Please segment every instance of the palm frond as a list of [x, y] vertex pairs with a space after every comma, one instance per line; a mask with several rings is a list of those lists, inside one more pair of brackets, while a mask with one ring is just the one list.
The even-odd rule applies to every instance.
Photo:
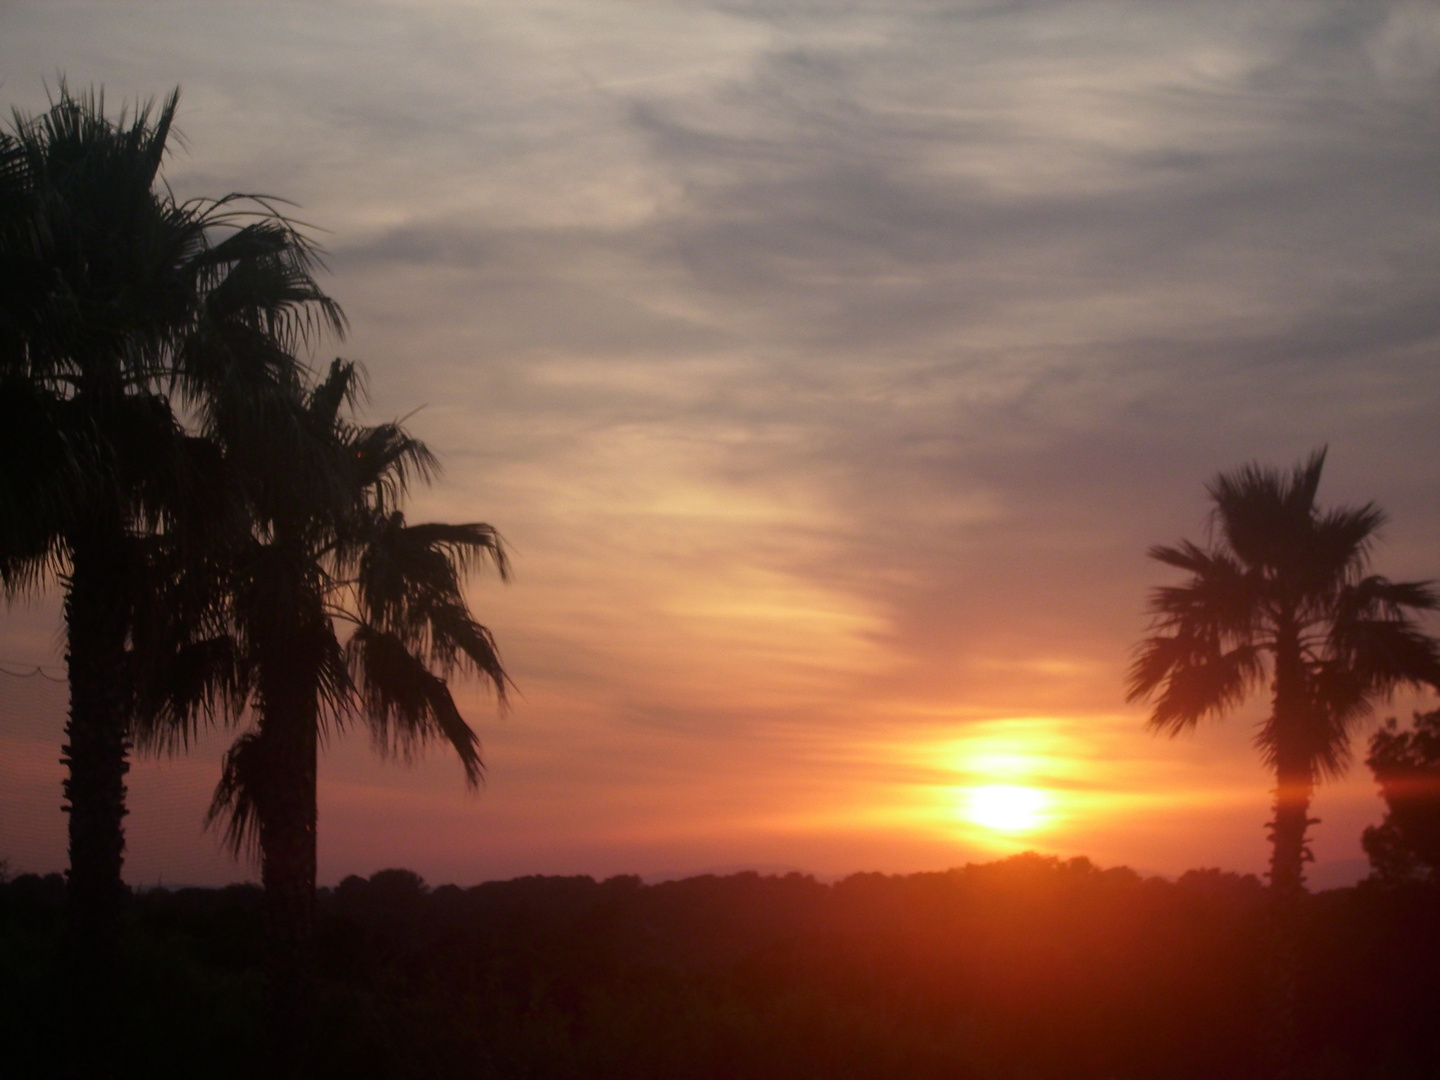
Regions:
[[315, 668], [315, 687], [321, 708], [316, 716], [322, 742], [329, 736], [329, 726], [332, 718], [341, 722], [353, 714], [357, 689], [353, 679], [347, 651], [335, 634], [327, 619], [320, 642], [321, 646], [319, 661]]
[[438, 475], [439, 463], [427, 446], [394, 422], [356, 430], [349, 446], [358, 483], [370, 492], [372, 505], [377, 513], [388, 513], [398, 508], [409, 489], [412, 479], [427, 483]]
[[239, 737], [223, 757], [221, 778], [215, 790], [205, 821], [206, 828], [221, 824], [223, 845], [237, 858], [248, 856], [254, 859], [259, 853], [261, 825], [268, 810], [267, 785], [273, 772], [266, 744], [257, 732], [247, 732]]
[[1225, 558], [1220, 554], [1206, 551], [1189, 541], [1182, 541], [1179, 546], [1154, 545], [1146, 552], [1149, 557], [1166, 564], [1198, 575], [1210, 572], [1217, 560]]
[[124, 393], [89, 406], [87, 410], [96, 427], [100, 445], [112, 461], [114, 487], [127, 502], [127, 514], [133, 525], [146, 532], [154, 532], [168, 509], [178, 507], [181, 493], [199, 495], [192, 470], [216, 467], [219, 454], [186, 434], [166, 399], [152, 394]]
[[132, 714], [132, 726], [137, 747], [152, 753], [174, 753], [187, 750], [200, 722], [219, 719], [230, 723], [238, 719], [246, 704], [251, 686], [250, 672], [233, 636], [219, 636], [183, 644], [164, 652], [140, 671]]
[[1235, 640], [1247, 638], [1256, 626], [1264, 600], [1264, 594], [1253, 574], [1247, 572], [1225, 553], [1201, 551], [1190, 545], [1191, 550], [1175, 549], [1158, 549], [1156, 556], [1183, 556], [1185, 562], [1195, 567], [1192, 577], [1182, 585], [1158, 587], [1152, 591], [1148, 607], [1157, 628], [1185, 627], [1191, 635], [1210, 635], [1219, 640]]
[[355, 363], [336, 358], [332, 362], [326, 375], [309, 393], [305, 406], [307, 414], [320, 430], [328, 432], [334, 430], [342, 409], [347, 406], [352, 407], [364, 392], [363, 381], [363, 371]]
[[406, 524], [400, 517], [401, 537], [405, 545], [413, 549], [441, 552], [462, 576], [478, 570], [486, 563], [492, 564], [502, 580], [508, 580], [510, 572], [509, 558], [503, 539], [493, 526], [483, 523], [432, 523]]
[[381, 752], [409, 758], [426, 742], [440, 737], [448, 741], [461, 759], [469, 785], [477, 785], [484, 774], [479, 739], [459, 714], [445, 680], [433, 673], [420, 658], [415, 657], [398, 637], [362, 624], [351, 638], [348, 649], [352, 671], [358, 683], [374, 741]]
[[1377, 535], [1387, 519], [1383, 510], [1372, 502], [1358, 507], [1340, 507], [1316, 514], [1313, 546], [1317, 572], [1341, 577], [1367, 560]]
[[485, 561], [493, 565], [503, 580], [509, 576], [509, 564], [503, 541], [494, 527], [481, 523], [455, 524], [430, 523], [409, 525], [398, 510], [375, 520], [369, 530], [357, 537], [356, 582], [359, 602], [365, 621], [389, 628], [424, 620], [426, 610], [439, 604], [462, 603], [460, 579]]
[[1143, 642], [1131, 667], [1127, 700], [1155, 699], [1148, 725], [1152, 729], [1173, 736], [1195, 725], [1208, 716], [1218, 716], [1241, 702], [1249, 689], [1265, 675], [1261, 654], [1253, 644], [1245, 643], [1225, 651], [1214, 638], [1200, 639], [1184, 634], [1151, 636]]
[[61, 570], [65, 529], [75, 520], [83, 503], [83, 492], [101, 468], [93, 449], [96, 441], [72, 429], [64, 422], [70, 410], [66, 402], [19, 378], [0, 379], [0, 586], [8, 597], [30, 594]]
[[493, 527], [480, 523], [456, 525], [433, 523], [410, 526], [398, 511], [375, 522], [358, 557], [356, 595], [360, 617], [367, 624], [392, 635], [446, 676], [456, 670], [476, 672], [488, 679], [503, 702], [508, 681], [491, 632], [471, 616], [461, 590], [461, 575], [485, 558], [504, 576], [509, 570], [502, 540]]
[[490, 684], [503, 708], [510, 681], [501, 661], [496, 643], [491, 631], [473, 618], [462, 602], [440, 606], [428, 613], [429, 649], [430, 662], [446, 673], [455, 670], [481, 674]]
[[1348, 670], [1368, 695], [1384, 695], [1402, 684], [1440, 688], [1440, 646], [1420, 629], [1411, 613], [1435, 609], [1440, 600], [1427, 582], [1394, 582], [1373, 574], [1345, 588], [1336, 599], [1325, 645], [1325, 663]]
[[1407, 620], [1393, 619], [1355, 620], [1336, 632], [1344, 635], [1343, 643], [1337, 642], [1334, 650], [1369, 694], [1384, 695], [1405, 684], [1420, 688], [1427, 686], [1440, 690], [1440, 650], [1435, 641]]
[[1336, 618], [1340, 621], [1357, 617], [1406, 619], [1414, 612], [1440, 609], [1440, 598], [1430, 581], [1408, 582], [1393, 582], [1381, 575], [1370, 575], [1352, 583], [1336, 601]]
[[1312, 528], [1315, 510], [1314, 503], [1326, 455], [1323, 447], [1288, 473], [1256, 463], [1250, 463], [1230, 472], [1220, 474], [1208, 487], [1214, 507], [1214, 521], [1225, 542], [1245, 566], [1273, 572], [1281, 568], [1304, 542]]

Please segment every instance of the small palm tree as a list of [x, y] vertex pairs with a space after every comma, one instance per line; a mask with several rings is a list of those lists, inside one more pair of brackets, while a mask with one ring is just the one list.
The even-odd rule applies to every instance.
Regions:
[[1348, 763], [1350, 735], [1378, 699], [1401, 685], [1440, 685], [1440, 650], [1418, 627], [1413, 614], [1436, 608], [1438, 599], [1427, 583], [1398, 583], [1367, 573], [1370, 549], [1385, 516], [1374, 504], [1323, 511], [1314, 504], [1325, 457], [1323, 449], [1287, 473], [1253, 464], [1219, 476], [1208, 488], [1214, 505], [1215, 541], [1208, 550], [1191, 543], [1151, 548], [1150, 556], [1191, 575], [1184, 584], [1155, 589], [1149, 604], [1154, 630], [1140, 645], [1129, 676], [1129, 700], [1154, 699], [1149, 727], [1172, 736], [1195, 726], [1203, 717], [1225, 715], [1262, 684], [1271, 688], [1271, 708], [1256, 734], [1256, 746], [1276, 777], [1270, 880], [1277, 895], [1302, 893], [1309, 805], [1317, 781], [1341, 773]]
[[315, 904], [318, 746], [331, 726], [361, 720], [382, 752], [409, 756], [427, 741], [438, 739], [453, 747], [472, 786], [483, 774], [478, 740], [455, 706], [446, 678], [469, 670], [488, 680], [503, 703], [507, 680], [491, 633], [470, 614], [461, 589], [465, 573], [487, 560], [505, 577], [508, 563], [499, 536], [488, 524], [407, 524], [400, 507], [410, 480], [433, 476], [435, 459], [398, 425], [356, 426], [342, 414], [356, 396], [356, 367], [336, 360], [325, 379], [299, 401], [291, 419], [224, 432], [227, 456], [248, 492], [253, 517], [248, 534], [230, 555], [230, 638], [194, 642], [201, 665], [181, 664], [176, 695], [148, 703], [142, 737], [152, 745], [182, 736], [203, 701], [217, 702], [233, 712], [249, 705], [257, 721], [228, 751], [210, 812], [235, 854], [258, 852], [265, 892], [277, 1071], [302, 1074], [307, 1040], [312, 929]]
[[[68, 891], [80, 992], [97, 1002], [110, 995], [120, 900], [137, 603], [137, 571], [156, 535], [182, 541], [182, 519], [202, 527], [193, 508], [211, 506], [218, 451], [200, 435], [204, 428], [249, 409], [256, 397], [293, 392], [302, 372], [293, 359], [298, 345], [322, 327], [343, 331], [343, 316], [313, 281], [314, 251], [294, 225], [267, 204], [231, 197], [178, 202], [159, 178], [178, 98], [172, 93], [158, 110], [147, 107], [109, 119], [99, 93], [72, 95], [63, 82], [52, 108], [35, 118], [16, 115], [11, 130], [0, 133], [0, 584], [10, 596], [62, 582], [71, 698], [66, 751], [70, 852]], [[200, 425], [187, 429], [171, 399]]]

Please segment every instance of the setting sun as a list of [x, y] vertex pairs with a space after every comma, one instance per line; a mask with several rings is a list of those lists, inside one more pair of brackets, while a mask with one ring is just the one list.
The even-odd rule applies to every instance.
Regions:
[[1012, 785], [991, 785], [969, 789], [965, 814], [970, 821], [993, 830], [1005, 832], [1023, 832], [1035, 829], [1043, 822], [1043, 812], [1051, 801], [1045, 792], [1035, 788]]

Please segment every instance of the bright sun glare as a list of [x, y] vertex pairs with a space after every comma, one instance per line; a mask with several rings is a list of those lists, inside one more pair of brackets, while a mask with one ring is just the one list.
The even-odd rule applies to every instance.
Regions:
[[966, 811], [967, 818], [974, 823], [993, 830], [1005, 832], [1023, 832], [1035, 829], [1042, 823], [1043, 813], [1049, 802], [1047, 794], [1040, 789], [1013, 785], [990, 785], [969, 789]]

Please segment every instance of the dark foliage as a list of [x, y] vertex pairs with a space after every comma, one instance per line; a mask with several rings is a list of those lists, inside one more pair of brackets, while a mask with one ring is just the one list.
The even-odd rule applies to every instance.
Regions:
[[[319, 1078], [448, 1078], [755, 1078], [996, 1078], [1241, 1078], [1255, 1075], [1265, 894], [1256, 879], [1205, 869], [1171, 882], [1028, 854], [998, 863], [899, 877], [860, 873], [830, 886], [801, 875], [702, 877], [648, 886], [636, 878], [533, 878], [430, 889], [409, 870], [351, 878], [320, 895]], [[1371, 885], [1304, 898], [1301, 925], [1303, 1075], [1324, 1078], [1430, 1077], [1440, 1068], [1440, 1036], [1432, 1022], [1440, 1001], [1440, 889], [1415, 883], [1393, 889]], [[130, 963], [124, 1058], [134, 1076], [263, 1076], [256, 1049], [264, 1012], [260, 967], [261, 899], [257, 888], [238, 886], [222, 890], [153, 890], [130, 898], [125, 941]], [[0, 1024], [11, 1075], [62, 1076], [64, 992], [54, 973], [63, 907], [60, 879], [24, 876], [0, 887]]]
[[1440, 709], [1425, 714], [1416, 713], [1412, 730], [1400, 730], [1392, 717], [1371, 739], [1367, 761], [1379, 785], [1388, 810], [1381, 824], [1366, 829], [1362, 841], [1378, 879], [1392, 883], [1410, 880], [1436, 880], [1440, 872]]

